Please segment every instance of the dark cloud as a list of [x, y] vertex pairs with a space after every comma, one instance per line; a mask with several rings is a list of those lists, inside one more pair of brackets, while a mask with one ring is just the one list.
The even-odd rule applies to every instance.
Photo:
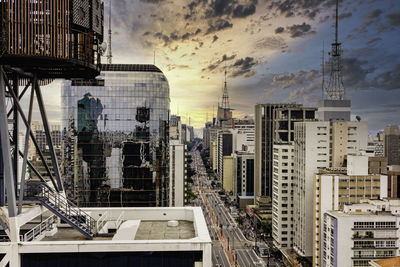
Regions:
[[205, 68], [202, 69], [202, 71], [212, 71], [216, 69], [216, 68], [220, 66], [220, 64], [226, 61], [228, 61], [233, 60], [236, 56], [237, 55], [233, 54], [230, 56], [226, 56], [228, 55], [224, 54], [221, 59], [218, 60], [212, 63]]
[[[366, 80], [367, 75], [375, 71], [375, 66], [370, 66], [366, 60], [361, 60], [357, 58], [342, 58], [343, 67], [342, 72], [344, 88], [349, 89], [365, 89], [369, 87], [368, 83]], [[329, 74], [329, 68], [327, 72]]]
[[376, 42], [382, 40], [381, 38], [377, 37], [375, 38], [370, 39], [367, 43], [368, 45]]
[[235, 17], [239, 18], [243, 18], [254, 14], [256, 11], [257, 0], [248, 0], [247, 3], [243, 3], [243, 1], [233, 0], [214, 0], [210, 1], [204, 0], [195, 0], [190, 2], [187, 8], [188, 12], [184, 16], [185, 19], [192, 19], [196, 15], [202, 16], [207, 19], [214, 18], [219, 18], [223, 17], [228, 18]]
[[214, 32], [222, 30], [229, 28], [230, 28], [234, 25], [227, 20], [219, 18], [213, 21], [209, 21], [208, 26], [208, 30], [207, 28], [206, 34], [214, 33]]
[[352, 17], [352, 12], [346, 12], [348, 13], [343, 13], [339, 15], [339, 20], [341, 20]]
[[256, 9], [256, 8], [255, 4], [252, 4], [248, 5], [238, 5], [234, 8], [233, 13], [233, 17], [242, 17], [240, 18], [246, 17], [255, 13]]
[[259, 63], [252, 57], [245, 57], [247, 58], [243, 58], [236, 60], [234, 64], [232, 65], [233, 71], [231, 76], [234, 77], [236, 77], [243, 76], [247, 78], [252, 76], [256, 74], [255, 70], [254, 70], [251, 68]]
[[270, 2], [269, 8], [278, 12], [278, 14], [282, 15], [286, 17], [301, 16], [306, 17], [313, 20], [319, 13], [327, 8], [332, 7], [335, 3], [335, 1], [329, 0], [274, 0]]
[[302, 24], [295, 24], [291, 26], [289, 26], [285, 29], [291, 34], [289, 35], [293, 38], [301, 37], [310, 34], [314, 34], [315, 32], [316, 31], [311, 31], [311, 25], [307, 24], [305, 22]]
[[376, 9], [372, 11], [366, 15], [366, 18], [370, 20], [373, 19], [377, 18], [382, 14], [382, 10], [380, 9]]
[[231, 13], [233, 8], [233, 4], [231, 0], [215, 0], [211, 2], [210, 7], [207, 11], [208, 15], [211, 16], [218, 16], [227, 15]]
[[166, 65], [168, 71], [171, 71], [175, 69], [188, 69], [191, 67], [187, 65], [171, 64], [167, 64], [169, 65]]
[[285, 29], [283, 27], [279, 27], [275, 29], [275, 33], [278, 34], [284, 32]]
[[170, 40], [170, 38], [166, 35], [161, 32], [156, 32], [155, 34], [154, 32], [154, 37], [155, 37], [163, 41], [164, 41], [164, 46], [167, 46], [169, 44]]
[[271, 87], [275, 87], [282, 89], [293, 88], [307, 84], [313, 81], [321, 76], [319, 71], [317, 70], [312, 69], [310, 70], [306, 70], [308, 71], [301, 70], [296, 74], [292, 73], [275, 75], [272, 79]]
[[213, 43], [218, 40], [218, 36], [216, 35], [214, 35], [213, 38], [212, 44]]
[[373, 79], [372, 84], [373, 87], [379, 88], [387, 90], [395, 90], [400, 89], [400, 64], [398, 64], [390, 71], [384, 72], [378, 75]]
[[391, 14], [389, 14], [385, 17], [387, 18], [390, 25], [393, 26], [400, 26], [400, 10], [396, 12]]

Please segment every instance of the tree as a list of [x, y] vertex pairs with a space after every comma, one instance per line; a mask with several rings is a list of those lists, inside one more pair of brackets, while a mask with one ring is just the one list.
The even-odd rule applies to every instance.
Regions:
[[188, 190], [186, 191], [189, 199], [193, 200], [197, 199], [197, 195], [190, 189], [186, 189]]

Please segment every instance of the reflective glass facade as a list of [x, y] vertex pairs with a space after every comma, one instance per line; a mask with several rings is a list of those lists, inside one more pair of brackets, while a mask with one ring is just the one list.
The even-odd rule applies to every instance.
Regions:
[[168, 126], [170, 101], [168, 81], [161, 71], [153, 65], [103, 65], [101, 75], [95, 80], [81, 80], [65, 81], [62, 88], [63, 128], [63, 158], [61, 166], [63, 173], [65, 187], [68, 197], [82, 206], [168, 206], [168, 150], [169, 130]]

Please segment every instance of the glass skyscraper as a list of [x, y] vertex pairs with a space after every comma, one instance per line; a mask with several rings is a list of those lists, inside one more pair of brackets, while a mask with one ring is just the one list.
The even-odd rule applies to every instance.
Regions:
[[111, 64], [102, 66], [101, 75], [94, 80], [79, 80], [65, 81], [62, 86], [63, 136], [62, 169], [67, 196], [81, 206], [168, 206], [168, 193], [169, 177], [168, 173], [169, 121], [169, 108], [170, 102], [168, 81], [160, 69], [153, 65], [123, 65]]

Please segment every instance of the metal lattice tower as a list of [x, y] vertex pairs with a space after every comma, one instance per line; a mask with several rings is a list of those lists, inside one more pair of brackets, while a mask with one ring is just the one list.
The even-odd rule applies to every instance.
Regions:
[[227, 86], [227, 78], [226, 80], [227, 73], [225, 69], [225, 78], [223, 92], [222, 102], [221, 107], [224, 109], [230, 109], [229, 98]]
[[342, 79], [342, 52], [341, 43], [338, 42], [338, 0], [336, 1], [335, 28], [335, 41], [332, 45], [330, 56], [330, 62], [331, 72], [329, 81], [325, 91], [327, 95], [328, 100], [344, 100], [345, 96], [345, 90]]
[[108, 64], [112, 64], [112, 38], [111, 21], [111, 8], [112, 4], [111, 0], [110, 0], [109, 15], [109, 21], [108, 38], [108, 45], [107, 58], [107, 62]]

